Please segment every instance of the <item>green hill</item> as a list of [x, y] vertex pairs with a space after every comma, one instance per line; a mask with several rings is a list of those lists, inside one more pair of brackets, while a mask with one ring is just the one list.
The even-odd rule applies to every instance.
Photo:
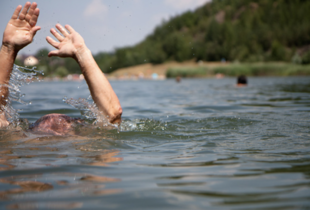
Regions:
[[[170, 60], [182, 61], [192, 59], [208, 61], [219, 61], [223, 59], [230, 61], [252, 62], [265, 61], [281, 61], [310, 63], [310, 0], [278, 0], [274, 1], [266, 0], [213, 0], [212, 2], [205, 5], [192, 12], [190, 11], [175, 17], [155, 28], [154, 32], [150, 35], [142, 42], [136, 46], [117, 49], [114, 56], [111, 65], [114, 69], [139, 64], [146, 62], [156, 63], [160, 63]], [[110, 69], [103, 68], [107, 71]]]
[[[174, 17], [158, 26], [154, 30], [145, 40], [134, 46], [116, 49], [114, 53], [100, 53], [94, 56], [100, 67], [105, 72], [110, 72], [120, 68], [146, 63], [159, 64], [170, 60], [181, 61], [190, 60], [217, 61], [224, 60], [229, 61], [252, 62], [281, 61], [305, 64], [310, 63], [310, 0], [214, 0], [193, 11], [189, 11], [178, 16]], [[69, 67], [74, 65], [69, 62], [64, 63]], [[69, 68], [69, 72], [76, 71]]]

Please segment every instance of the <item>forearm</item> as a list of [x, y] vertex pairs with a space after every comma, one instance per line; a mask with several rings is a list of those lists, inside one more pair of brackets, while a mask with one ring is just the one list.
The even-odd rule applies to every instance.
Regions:
[[16, 58], [17, 54], [17, 51], [16, 51], [12, 48], [8, 46], [2, 45], [0, 51], [0, 84], [8, 84], [10, 79], [10, 75], [12, 71], [14, 62]]
[[12, 73], [13, 66], [17, 53], [17, 52], [8, 46], [2, 45], [0, 51], [0, 127], [6, 126], [9, 124], [8, 123], [3, 112], [3, 107], [6, 106], [7, 100], [9, 94], [8, 87], [5, 85], [9, 84], [10, 77], [11, 71]]
[[77, 50], [75, 58], [79, 64], [82, 72], [87, 83], [93, 99], [100, 111], [102, 111], [104, 115], [106, 115], [111, 123], [115, 123], [120, 122], [121, 118], [122, 110], [119, 100], [114, 91], [108, 80], [98, 66], [93, 57], [89, 49], [85, 45]]

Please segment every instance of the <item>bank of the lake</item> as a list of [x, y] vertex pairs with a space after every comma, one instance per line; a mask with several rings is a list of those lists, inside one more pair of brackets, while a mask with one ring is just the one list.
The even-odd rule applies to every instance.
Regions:
[[301, 76], [310, 75], [310, 65], [303, 65], [288, 63], [279, 62], [261, 63], [241, 63], [219, 62], [202, 62], [204, 61], [197, 62], [193, 61], [179, 62], [172, 61], [161, 64], [156, 65], [148, 64], [150, 63], [125, 68], [119, 69], [109, 74], [108, 77], [112, 79], [140, 79], [138, 78], [150, 79], [156, 75], [157, 75], [159, 79], [164, 78], [173, 78], [178, 76], [185, 77], [198, 77], [202, 78], [207, 77], [214, 77], [218, 75], [225, 76], [233, 76], [233, 77], [241, 75], [250, 76]]

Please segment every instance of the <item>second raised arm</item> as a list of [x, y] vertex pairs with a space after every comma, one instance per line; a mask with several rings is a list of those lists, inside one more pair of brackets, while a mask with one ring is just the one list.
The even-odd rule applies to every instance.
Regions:
[[84, 40], [79, 33], [76, 32], [71, 26], [67, 25], [64, 27], [57, 23], [56, 27], [60, 32], [59, 34], [55, 29], [51, 29], [51, 32], [58, 41], [56, 41], [50, 37], [45, 38], [51, 45], [57, 49], [50, 52], [48, 56], [70, 57], [74, 58], [78, 63], [90, 90], [93, 99], [99, 109], [108, 119], [112, 123], [118, 123], [121, 121], [122, 109], [118, 98], [109, 82], [103, 73], [98, 66], [93, 57], [90, 50], [86, 46]]

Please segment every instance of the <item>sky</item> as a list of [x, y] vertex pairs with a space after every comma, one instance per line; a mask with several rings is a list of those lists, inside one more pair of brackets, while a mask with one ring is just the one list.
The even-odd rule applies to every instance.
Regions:
[[[37, 24], [41, 29], [37, 33], [33, 42], [22, 50], [19, 54], [34, 54], [40, 49], [46, 47], [50, 50], [54, 49], [45, 40], [46, 36], [54, 37], [50, 34], [50, 30], [57, 23], [64, 25], [69, 24], [78, 32], [82, 35], [88, 48], [95, 54], [99, 52], [113, 52], [114, 49], [127, 46], [132, 46], [144, 40], [146, 36], [152, 33], [156, 26], [160, 25], [163, 20], [167, 20], [171, 17], [181, 14], [186, 11], [193, 10], [211, 0], [61, 0], [55, 0], [51, 1], [43, 0], [37, 0], [38, 7], [40, 10], [40, 15]], [[2, 34], [17, 5], [24, 5], [27, 1], [17, 0], [0, 0], [0, 29]]]

